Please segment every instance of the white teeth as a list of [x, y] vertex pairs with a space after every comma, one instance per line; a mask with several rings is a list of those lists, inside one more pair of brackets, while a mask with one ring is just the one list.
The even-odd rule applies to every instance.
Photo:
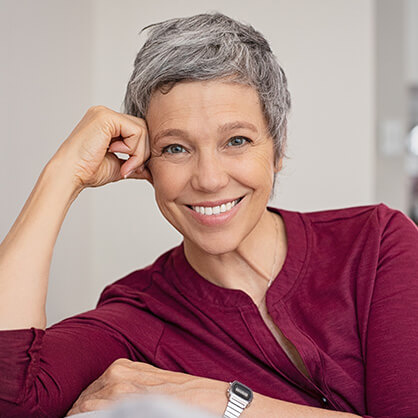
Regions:
[[236, 200], [219, 206], [210, 207], [196, 206], [192, 206], [192, 209], [196, 212], [201, 214], [210, 216], [211, 215], [218, 215], [218, 214], [226, 212], [230, 210], [238, 203], [239, 199]]

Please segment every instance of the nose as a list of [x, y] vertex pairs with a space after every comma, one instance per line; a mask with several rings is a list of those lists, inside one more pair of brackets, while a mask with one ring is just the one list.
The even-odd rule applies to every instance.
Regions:
[[193, 168], [193, 173], [191, 182], [192, 186], [195, 190], [207, 193], [215, 193], [220, 190], [228, 184], [229, 176], [228, 178], [227, 168], [220, 158], [207, 150], [209, 152], [202, 152]]

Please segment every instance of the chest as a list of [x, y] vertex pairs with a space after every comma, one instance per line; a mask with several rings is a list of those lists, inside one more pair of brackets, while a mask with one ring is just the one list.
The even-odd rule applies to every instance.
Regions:
[[286, 354], [298, 370], [302, 373], [309, 379], [312, 379], [301, 357], [293, 343], [289, 340], [284, 335], [274, 322], [269, 314], [268, 314], [265, 302], [263, 301], [259, 308], [260, 315], [279, 345], [280, 345]]

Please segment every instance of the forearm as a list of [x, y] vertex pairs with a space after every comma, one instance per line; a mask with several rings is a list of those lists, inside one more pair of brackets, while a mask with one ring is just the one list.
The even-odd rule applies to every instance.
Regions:
[[[344, 412], [340, 412], [313, 407], [288, 402], [268, 397], [258, 393], [254, 392], [254, 397], [252, 402], [249, 407], [244, 410], [240, 417], [245, 418], [262, 418], [269, 417], [273, 418], [277, 417], [284, 418], [344, 418], [361, 417], [358, 415]], [[200, 406], [220, 417], [223, 416], [227, 403], [227, 399], [226, 392], [229, 386], [229, 383], [218, 381], [213, 381], [209, 383], [205, 381], [205, 389], [202, 388], [206, 393], [204, 404], [200, 404]]]
[[34, 327], [44, 329], [46, 325], [45, 307], [50, 266], [54, 247], [59, 232], [69, 207], [79, 193], [70, 177], [66, 176], [64, 167], [60, 167], [58, 161], [52, 159], [43, 170], [33, 190], [8, 234], [0, 245], [0, 329], [17, 329]]
[[244, 418], [248, 417], [255, 418], [267, 417], [305, 418], [342, 418], [359, 417], [359, 415], [344, 412], [340, 412], [297, 404], [267, 397], [255, 392], [253, 401], [249, 407], [242, 413], [241, 417]]

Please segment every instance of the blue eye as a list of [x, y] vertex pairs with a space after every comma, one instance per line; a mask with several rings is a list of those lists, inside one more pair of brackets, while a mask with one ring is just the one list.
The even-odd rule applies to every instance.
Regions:
[[165, 153], [173, 154], [177, 154], [185, 152], [185, 148], [178, 144], [173, 144], [163, 148], [162, 152]]
[[231, 138], [228, 142], [228, 144], [232, 144], [233, 147], [238, 147], [244, 145], [245, 142], [250, 142], [250, 140], [244, 137], [239, 136]]

